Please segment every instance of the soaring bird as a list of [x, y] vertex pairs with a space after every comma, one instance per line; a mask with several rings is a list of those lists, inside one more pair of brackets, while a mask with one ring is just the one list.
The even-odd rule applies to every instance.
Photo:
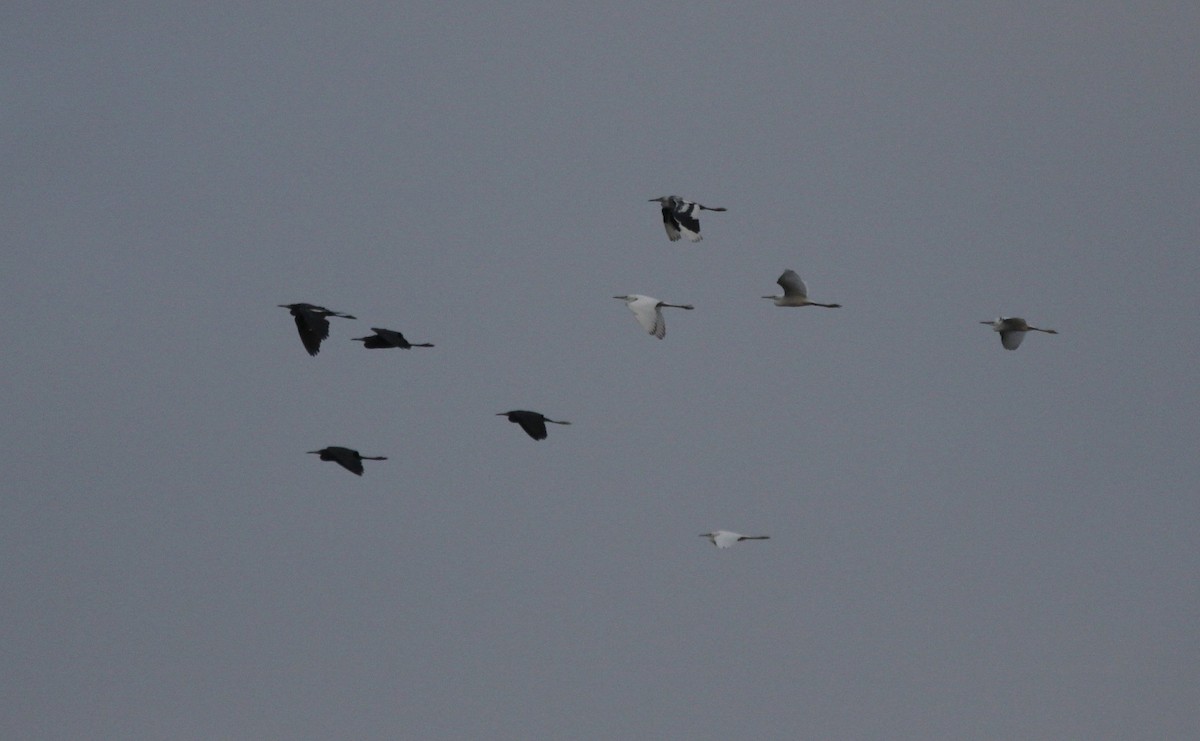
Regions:
[[1016, 350], [1020, 345], [1027, 331], [1036, 331], [1051, 334], [1057, 334], [1056, 330], [1039, 328], [1031, 326], [1023, 318], [1015, 317], [999, 317], [993, 321], [983, 321], [979, 323], [990, 325], [995, 331], [1000, 333], [1002, 345], [1006, 350]]
[[702, 239], [698, 217], [699, 210], [722, 212], [728, 209], [720, 207], [707, 207], [694, 202], [687, 201], [678, 196], [672, 195], [649, 199], [652, 202], [660, 202], [663, 221], [668, 238], [672, 241], [678, 241], [682, 235], [692, 242], [696, 242]]
[[700, 537], [706, 537], [717, 547], [721, 549], [728, 548], [738, 542], [748, 540], [762, 540], [769, 539], [769, 536], [754, 536], [742, 535], [735, 532], [718, 530], [713, 532], [701, 534]]
[[624, 300], [627, 306], [644, 329], [650, 334], [660, 339], [665, 337], [666, 329], [661, 310], [664, 307], [669, 307], [693, 310], [695, 306], [667, 303], [646, 295], [630, 294], [632, 295], [614, 296], [613, 298]]
[[548, 418], [537, 412], [522, 410], [514, 410], [498, 414], [495, 416], [506, 416], [509, 421], [520, 425], [523, 430], [534, 440], [541, 440], [546, 439], [548, 434], [545, 423], [549, 422], [561, 425], [571, 425], [569, 421], [559, 421]]
[[323, 307], [305, 303], [295, 303], [278, 306], [289, 309], [294, 318], [297, 329], [306, 350], [311, 356], [315, 356], [319, 353], [321, 342], [329, 336], [329, 323], [326, 317], [333, 316], [350, 319], [357, 319], [352, 315], [336, 312]]
[[808, 297], [807, 286], [801, 278], [794, 270], [786, 269], [776, 281], [783, 288], [784, 294], [780, 296], [763, 296], [762, 298], [773, 300], [776, 306], [787, 307], [817, 306], [829, 308], [839, 308], [841, 304], [831, 303], [822, 303], [811, 301]]
[[361, 476], [364, 470], [362, 460], [388, 460], [382, 456], [362, 456], [358, 451], [344, 447], [336, 446], [330, 446], [319, 450], [308, 451], [309, 454], [318, 454], [321, 461], [333, 461], [356, 475]]
[[352, 339], [365, 343], [364, 347], [370, 349], [395, 348], [408, 349], [414, 347], [435, 347], [429, 343], [411, 343], [399, 332], [383, 328], [373, 327], [371, 329], [375, 334], [371, 336]]

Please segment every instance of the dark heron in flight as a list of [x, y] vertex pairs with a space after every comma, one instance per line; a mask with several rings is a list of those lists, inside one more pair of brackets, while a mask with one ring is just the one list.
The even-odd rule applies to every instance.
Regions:
[[1016, 350], [1020, 345], [1027, 331], [1036, 331], [1051, 334], [1057, 334], [1056, 330], [1039, 328], [1031, 326], [1023, 318], [1015, 317], [999, 317], [993, 321], [981, 321], [980, 323], [990, 325], [1000, 336], [1003, 347], [1008, 350]]
[[720, 207], [707, 207], [694, 202], [687, 201], [678, 196], [672, 195], [649, 199], [652, 202], [659, 202], [661, 206], [663, 222], [667, 235], [672, 242], [680, 239], [681, 235], [686, 237], [689, 241], [696, 242], [702, 239], [698, 217], [699, 210], [705, 210], [721, 212], [728, 210]]
[[542, 440], [547, 438], [546, 422], [562, 425], [569, 425], [571, 422], [552, 420], [537, 412], [522, 410], [514, 410], [498, 414], [495, 416], [506, 416], [509, 421], [520, 425], [523, 430], [532, 438], [536, 440]]
[[375, 335], [353, 339], [364, 343], [364, 347], [370, 349], [396, 348], [407, 349], [414, 347], [435, 347], [429, 343], [411, 343], [399, 332], [383, 328], [373, 327], [371, 329]]
[[311, 356], [315, 356], [319, 353], [321, 342], [329, 336], [329, 323], [326, 317], [333, 316], [350, 319], [357, 319], [354, 316], [330, 310], [326, 308], [306, 303], [295, 303], [278, 306], [289, 309], [294, 318], [297, 329], [306, 350]]
[[773, 300], [776, 306], [787, 307], [817, 306], [829, 308], [840, 308], [840, 304], [821, 303], [813, 301], [808, 298], [807, 286], [797, 273], [793, 270], [787, 268], [776, 281], [784, 290], [783, 296], [763, 296], [762, 298]]
[[384, 456], [362, 456], [358, 451], [344, 447], [336, 446], [330, 446], [319, 450], [308, 451], [309, 454], [318, 454], [321, 461], [334, 461], [344, 468], [359, 476], [363, 474], [364, 469], [362, 460], [388, 460]]

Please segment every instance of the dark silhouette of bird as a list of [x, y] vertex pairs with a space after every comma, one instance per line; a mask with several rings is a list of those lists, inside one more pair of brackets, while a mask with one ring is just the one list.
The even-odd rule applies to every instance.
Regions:
[[1008, 350], [1016, 350], [1020, 345], [1027, 331], [1036, 331], [1051, 334], [1057, 334], [1057, 330], [1039, 328], [1031, 326], [1021, 317], [998, 317], [995, 321], [983, 321], [979, 323], [991, 326], [1000, 336], [1004, 348]]
[[699, 210], [707, 210], [721, 212], [728, 210], [722, 207], [707, 207], [694, 202], [687, 201], [678, 196], [671, 195], [648, 199], [652, 202], [660, 202], [663, 222], [668, 238], [672, 241], [677, 241], [684, 235], [689, 241], [696, 242], [702, 239], [698, 217]]
[[570, 425], [570, 422], [552, 420], [537, 412], [522, 410], [514, 410], [498, 414], [495, 416], [506, 416], [509, 421], [520, 425], [523, 430], [532, 438], [536, 440], [542, 440], [547, 438], [546, 422], [562, 425]]
[[310, 356], [315, 356], [319, 353], [321, 342], [329, 336], [329, 323], [326, 317], [333, 316], [350, 319], [357, 319], [354, 316], [330, 310], [326, 308], [306, 303], [294, 303], [286, 305], [278, 305], [282, 308], [287, 308], [295, 319], [295, 323], [304, 347]]
[[370, 349], [396, 348], [407, 349], [414, 347], [435, 347], [429, 343], [411, 343], [399, 332], [383, 328], [373, 327], [371, 329], [375, 335], [353, 339], [364, 343], [364, 347]]
[[382, 456], [362, 456], [358, 451], [340, 446], [330, 446], [319, 450], [308, 451], [309, 454], [318, 454], [321, 461], [333, 461], [356, 475], [361, 476], [364, 471], [362, 460], [388, 460]]

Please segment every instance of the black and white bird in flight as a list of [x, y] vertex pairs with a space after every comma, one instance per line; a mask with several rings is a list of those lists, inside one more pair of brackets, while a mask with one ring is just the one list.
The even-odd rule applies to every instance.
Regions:
[[706, 210], [717, 212], [722, 212], [728, 209], [721, 207], [707, 207], [694, 202], [687, 201], [678, 196], [672, 195], [649, 199], [652, 202], [660, 202], [663, 222], [668, 238], [672, 241], [676, 241], [685, 236], [689, 241], [696, 242], [702, 239], [698, 217], [699, 211]]

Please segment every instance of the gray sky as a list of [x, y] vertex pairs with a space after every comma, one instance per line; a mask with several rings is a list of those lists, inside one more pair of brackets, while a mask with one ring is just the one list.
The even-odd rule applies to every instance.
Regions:
[[[1188, 739], [1200, 737], [1198, 254], [1200, 7], [1192, 3], [780, 3], [397, 5], [10, 3], [0, 10], [5, 329], [3, 555], [4, 737], [35, 739], [571, 739]], [[703, 243], [668, 243], [651, 197], [673, 193], [730, 210], [703, 216]], [[316, 359], [307, 357], [282, 304], [303, 300], [347, 312]], [[697, 305], [669, 314], [666, 340], [648, 337], [614, 295], [628, 292]], [[761, 299], [789, 266], [838, 309], [777, 309]], [[1007, 353], [984, 321], [1002, 313], [1060, 330]], [[359, 478], [304, 452], [329, 444], [387, 456]], [[574, 422], [536, 443], [495, 413], [517, 407]], [[397, 329], [434, 350], [367, 351], [351, 341], [375, 325]], [[772, 537], [721, 552], [696, 535], [719, 527]]]

